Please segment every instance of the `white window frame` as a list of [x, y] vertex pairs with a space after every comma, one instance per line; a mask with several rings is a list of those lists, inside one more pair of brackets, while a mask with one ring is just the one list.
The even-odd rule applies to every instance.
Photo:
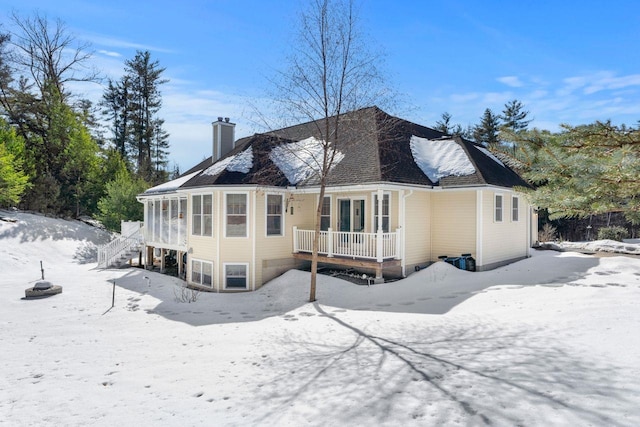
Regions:
[[[285, 235], [285, 205], [284, 207], [285, 198], [282, 193], [265, 193], [265, 237], [281, 237]], [[268, 200], [270, 196], [275, 196], [280, 197], [280, 214], [269, 214], [269, 205]], [[268, 221], [269, 217], [275, 217], [280, 216], [280, 232], [276, 234], [269, 234], [269, 228]]]
[[[378, 193], [374, 192], [372, 195], [372, 204], [371, 202], [372, 210], [372, 221], [371, 223], [373, 228], [371, 232], [376, 233], [377, 231], [377, 226], [376, 219], [378, 215], [378, 211], [376, 202]], [[391, 196], [391, 192], [385, 191], [383, 193], [383, 201], [384, 197], [388, 197], [388, 214], [386, 215], [383, 214], [383, 218], [386, 217], [388, 218], [388, 227], [389, 229], [385, 231], [383, 227], [383, 232], [387, 233], [391, 231], [391, 205], [392, 201]]]
[[[329, 199], [329, 215], [323, 215], [322, 212], [322, 208], [324, 205], [324, 200], [322, 201], [323, 205], [321, 207], [320, 226], [320, 230], [323, 231], [327, 231], [329, 227], [330, 228], [331, 228], [332, 222], [332, 215], [333, 203], [332, 199], [334, 199], [329, 195], [325, 195], [324, 197], [325, 199]], [[322, 218], [327, 216], [329, 220], [327, 230], [322, 230]], [[319, 195], [318, 197], [318, 203], [319, 201]]]
[[[249, 263], [223, 263], [223, 288], [231, 290], [249, 290]], [[245, 269], [245, 286], [244, 288], [232, 286], [230, 287], [227, 286], [227, 266], [243, 266]]]
[[[213, 289], [214, 287], [214, 269], [213, 262], [194, 258], [191, 258], [190, 263], [190, 282], [197, 285]], [[210, 266], [211, 272], [211, 285], [203, 283], [204, 271], [203, 266], [205, 265]], [[195, 268], [194, 267], [196, 263], [200, 264], [200, 277], [199, 281], [194, 281], [194, 272]]]
[[[223, 208], [225, 231], [225, 238], [245, 238], [249, 237], [249, 227], [250, 221], [249, 214], [250, 210], [249, 201], [249, 192], [224, 192], [224, 203]], [[228, 224], [229, 214], [227, 213], [228, 205], [228, 195], [245, 195], [245, 211], [244, 215], [245, 219], [245, 234], [237, 236], [229, 236], [228, 231]], [[231, 214], [237, 216], [241, 216], [238, 214]]]
[[[199, 194], [191, 194], [191, 227], [190, 231], [193, 236], [213, 237], [213, 222], [214, 202], [214, 198], [212, 193], [203, 193]], [[204, 214], [204, 197], [209, 196], [211, 200], [211, 214]], [[201, 210], [199, 214], [195, 214], [194, 203], [194, 198], [200, 198], [200, 206]], [[196, 221], [196, 215], [198, 216], [198, 220], [200, 223], [200, 233], [195, 233], [194, 229]], [[209, 217], [210, 234], [206, 234], [204, 233], [207, 217]]]
[[519, 200], [519, 196], [512, 196], [511, 215], [511, 221], [514, 222], [519, 222], [519, 209], [520, 205]]
[[[499, 223], [503, 222], [504, 218], [504, 195], [501, 193], [498, 193], [494, 194], [494, 222]], [[500, 204], [498, 204], [498, 198], [500, 198]], [[498, 216], [499, 213], [499, 218]]]

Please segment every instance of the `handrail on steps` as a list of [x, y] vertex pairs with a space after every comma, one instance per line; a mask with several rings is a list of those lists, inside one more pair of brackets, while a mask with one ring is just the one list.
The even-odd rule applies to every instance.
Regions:
[[106, 268], [108, 267], [123, 254], [129, 251], [133, 247], [144, 243], [144, 239], [142, 231], [144, 227], [141, 227], [129, 235], [125, 236], [118, 236], [113, 240], [106, 244], [98, 247], [98, 268]]

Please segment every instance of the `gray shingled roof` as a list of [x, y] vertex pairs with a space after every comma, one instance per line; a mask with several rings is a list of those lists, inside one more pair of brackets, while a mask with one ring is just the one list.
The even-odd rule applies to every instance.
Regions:
[[[464, 150], [476, 170], [473, 175], [444, 177], [438, 182], [432, 182], [414, 161], [410, 146], [411, 137], [415, 136], [432, 140], [451, 137], [437, 131], [390, 115], [376, 107], [370, 107], [341, 115], [341, 134], [336, 149], [344, 154], [344, 158], [328, 174], [327, 185], [332, 186], [352, 185], [383, 182], [445, 187], [491, 185], [504, 187], [529, 186], [522, 178], [509, 168], [498, 163], [484, 152], [474, 143], [457, 137], [452, 139]], [[223, 185], [241, 185], [246, 184], [284, 187], [292, 184], [268, 156], [275, 146], [299, 141], [314, 136], [320, 140], [325, 121], [319, 120], [241, 139], [236, 142], [236, 148], [219, 161], [242, 152], [252, 146], [253, 164], [248, 173], [223, 171], [216, 175], [208, 175], [203, 172], [213, 163], [210, 157], [185, 172], [182, 176], [198, 171], [202, 171], [183, 184], [181, 188]], [[297, 183], [298, 187], [317, 186], [317, 179], [311, 178], [304, 182]]]

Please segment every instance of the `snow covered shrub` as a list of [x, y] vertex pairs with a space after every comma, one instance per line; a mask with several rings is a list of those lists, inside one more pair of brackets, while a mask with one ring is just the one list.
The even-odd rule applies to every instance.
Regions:
[[181, 303], [189, 303], [196, 302], [199, 296], [200, 292], [199, 290], [191, 288], [185, 284], [178, 287], [174, 288], [174, 294], [176, 302]]
[[557, 230], [554, 226], [549, 223], [545, 223], [542, 228], [538, 233], [538, 242], [548, 242], [553, 241], [557, 239]]
[[598, 230], [598, 240], [607, 240], [622, 241], [623, 239], [628, 237], [628, 232], [626, 228], [619, 226], [613, 226], [609, 227], [603, 227]]

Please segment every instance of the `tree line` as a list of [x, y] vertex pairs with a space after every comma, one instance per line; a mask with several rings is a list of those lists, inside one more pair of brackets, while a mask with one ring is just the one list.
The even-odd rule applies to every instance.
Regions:
[[[146, 51], [137, 51], [134, 58], [124, 61], [124, 74], [118, 81], [108, 80], [101, 101], [96, 105], [72, 92], [73, 83], [82, 82], [99, 83], [103, 80], [99, 71], [89, 67], [91, 55], [90, 46], [76, 41], [59, 19], [54, 22], [37, 13], [26, 17], [13, 13], [11, 17], [12, 27], [10, 31], [0, 28], [0, 206], [15, 206], [52, 215], [78, 217], [85, 215], [98, 217], [110, 228], [118, 228], [120, 218], [141, 219], [142, 206], [135, 201], [135, 196], [150, 186], [163, 182], [168, 178], [167, 161], [170, 135], [163, 129], [164, 121], [159, 115], [162, 104], [160, 86], [168, 81], [163, 76], [165, 69]], [[110, 136], [104, 137], [106, 127]]]
[[[528, 128], [531, 120], [521, 101], [513, 100], [504, 105], [502, 114], [495, 114], [488, 107], [477, 125], [464, 128], [458, 124], [451, 124], [451, 114], [444, 112], [433, 128], [451, 135], [458, 135], [485, 146], [532, 184], [535, 189], [524, 189], [535, 206], [542, 207], [550, 220], [565, 218], [583, 219], [606, 215], [608, 225], [613, 213], [625, 219], [630, 227], [640, 225], [640, 120], [635, 126], [615, 125], [610, 120], [575, 126], [563, 124], [557, 132]], [[584, 227], [592, 225], [588, 221]]]
[[[25, 209], [68, 216], [95, 215], [115, 229], [121, 218], [140, 218], [142, 206], [135, 201], [135, 195], [167, 178], [168, 137], [159, 114], [162, 104], [160, 86], [168, 81], [163, 76], [165, 69], [147, 52], [138, 51], [133, 59], [125, 61], [123, 77], [108, 81], [101, 101], [97, 106], [72, 94], [69, 86], [75, 82], [98, 82], [100, 73], [88, 68], [89, 46], [77, 43], [60, 21], [52, 23], [38, 14], [26, 18], [13, 14], [14, 31], [0, 33], [0, 206], [18, 205]], [[459, 135], [485, 146], [518, 171], [535, 187], [536, 191], [525, 190], [535, 205], [547, 209], [552, 218], [583, 218], [604, 213], [618, 213], [634, 224], [640, 224], [640, 123], [634, 126], [616, 125], [606, 120], [579, 126], [564, 125], [556, 132], [529, 128], [529, 113], [520, 101], [512, 100], [497, 114], [487, 107], [478, 125], [465, 127], [452, 123], [450, 114], [444, 112], [433, 128], [451, 135]], [[277, 88], [297, 114], [320, 111], [323, 118], [338, 117], [352, 106], [367, 105], [377, 92], [374, 84], [335, 94], [321, 89], [328, 87], [344, 88], [346, 66], [351, 64], [368, 78], [353, 79], [354, 83], [376, 81], [370, 76], [381, 76], [371, 66], [372, 60], [354, 61], [354, 45], [347, 44], [356, 29], [351, 1], [318, 1], [312, 5], [301, 28], [303, 36], [298, 58], [308, 58], [306, 46], [316, 46], [308, 28], [318, 28], [317, 40], [333, 43], [317, 53], [320, 74], [316, 88], [313, 67], [299, 79], [300, 64], [294, 62], [281, 76], [292, 83]], [[315, 105], [307, 97], [297, 103], [298, 91], [321, 94]], [[328, 135], [338, 135], [341, 125], [337, 119], [332, 128], [322, 130]], [[357, 93], [357, 99], [344, 102], [343, 93]], [[107, 123], [110, 137], [105, 139], [100, 117]], [[329, 80], [331, 67], [335, 67], [338, 85]], [[329, 156], [321, 170], [330, 170]], [[301, 80], [312, 87], [298, 87]], [[360, 55], [367, 50], [355, 49]], [[339, 16], [349, 18], [341, 23]], [[136, 212], [122, 212], [126, 208]]]

